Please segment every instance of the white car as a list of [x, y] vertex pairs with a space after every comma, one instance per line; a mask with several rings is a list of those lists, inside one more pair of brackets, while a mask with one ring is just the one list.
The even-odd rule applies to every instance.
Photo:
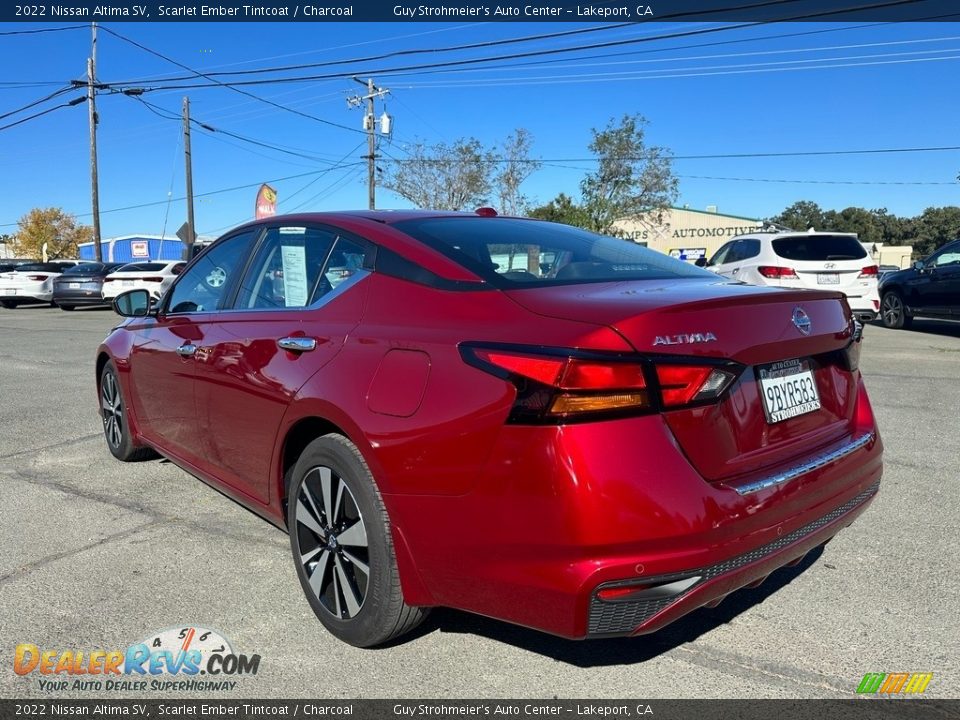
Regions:
[[5, 308], [11, 309], [20, 304], [31, 303], [52, 303], [54, 278], [58, 277], [68, 266], [52, 262], [24, 264], [19, 266], [14, 270], [0, 274], [0, 304]]
[[148, 290], [153, 298], [158, 299], [172, 283], [186, 265], [185, 261], [157, 261], [155, 262], [135, 262], [124, 265], [106, 276], [103, 283], [102, 296], [104, 300], [111, 300], [121, 293], [130, 290], [140, 288]]
[[878, 268], [854, 234], [826, 232], [777, 232], [744, 235], [733, 238], [718, 249], [704, 266], [722, 276], [749, 284], [840, 291], [845, 294], [852, 311], [861, 320], [874, 320], [879, 313]]

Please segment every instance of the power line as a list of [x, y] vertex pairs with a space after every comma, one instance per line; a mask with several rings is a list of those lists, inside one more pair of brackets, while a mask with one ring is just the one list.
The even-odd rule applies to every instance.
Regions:
[[59, 32], [77, 29], [87, 29], [88, 25], [71, 25], [73, 26], [56, 27], [27, 30], [5, 31], [0, 32], [0, 36], [7, 36], [26, 35]]
[[[107, 27], [101, 28], [119, 39], [131, 44], [151, 54], [192, 73], [197, 77], [207, 78], [214, 83], [207, 87], [220, 86], [277, 108], [324, 124], [353, 132], [364, 132], [354, 128], [327, 120], [311, 114], [283, 105], [220, 81], [194, 69], [123, 35]], [[118, 84], [106, 84], [111, 87], [118, 87]]]
[[[790, 17], [657, 35], [562, 48], [554, 48], [489, 57], [421, 64], [397, 68], [366, 69], [327, 74], [254, 80], [242, 80], [224, 84], [212, 78], [214, 84], [199, 83], [166, 85], [162, 84], [145, 88], [146, 91], [227, 86], [239, 91], [237, 86], [247, 86], [331, 79], [363, 74], [389, 75], [400, 72], [450, 67], [458, 67], [507, 60], [546, 56], [591, 49], [620, 46], [715, 33], [755, 27], [781, 22], [808, 20], [867, 10], [914, 4], [925, 0], [894, 0], [874, 4], [815, 12]], [[123, 87], [136, 84], [130, 81], [109, 83], [113, 87]], [[781, 2], [794, 0], [777, 0]]]
[[702, 180], [768, 183], [811, 184], [842, 185], [924, 186], [931, 186], [960, 185], [960, 181], [870, 181], [846, 180], [789, 179], [753, 178], [691, 175], [678, 175], [677, 177], [684, 179], [697, 179]]
[[19, 113], [56, 97], [73, 89], [73, 86], [65, 86], [47, 95], [17, 109], [0, 114], [0, 120]]
[[[623, 52], [578, 56], [576, 60], [604, 59], [609, 58], [651, 54], [755, 42], [801, 37], [820, 34], [840, 32], [899, 24], [908, 21], [895, 21], [850, 25], [841, 27], [743, 38], [659, 48], [653, 48]], [[476, 71], [488, 69], [509, 69], [550, 65], [570, 62], [571, 58], [556, 58], [487, 68], [483, 68]], [[911, 22], [934, 21], [960, 17], [960, 13], [951, 13], [918, 18]], [[445, 69], [420, 72], [415, 74], [449, 74], [463, 72], [477, 72], [471, 70]], [[676, 57], [668, 60], [705, 59], [702, 58]], [[777, 52], [802, 52], [808, 49], [775, 51]], [[736, 54], [715, 57], [735, 57]]]
[[68, 103], [60, 104], [21, 119], [12, 123], [6, 125], [0, 126], [0, 131], [2, 131], [19, 125], [48, 114], [62, 108], [75, 106], [83, 102], [87, 99], [83, 97], [78, 97]]
[[[312, 171], [278, 178], [263, 180], [251, 183], [195, 194], [195, 197], [205, 197], [252, 188], [259, 188], [262, 183], [276, 183], [326, 173], [340, 168], [333, 167], [320, 170]], [[155, 201], [106, 210], [101, 210], [99, 214], [113, 213], [158, 206], [167, 203], [169, 199]], [[340, 167], [365, 165], [365, 161], [358, 161], [354, 163], [346, 164]], [[17, 222], [0, 224], [0, 227], [8, 227], [17, 226]], [[79, 213], [75, 217], [88, 217], [93, 213]], [[172, 199], [177, 202], [186, 200], [185, 195]]]
[[[636, 25], [632, 21], [610, 25], [596, 26], [566, 31], [480, 42], [437, 48], [419, 48], [402, 50], [356, 58], [279, 66], [246, 70], [212, 72], [204, 75], [210, 79], [214, 77], [243, 76], [331, 66], [388, 59], [396, 57], [451, 52], [483, 48], [577, 35], [602, 31], [608, 31]], [[191, 76], [173, 76], [160, 79], [165, 82], [170, 82], [191, 79]], [[793, 2], [798, 0], [778, 0], [782, 2]], [[117, 86], [128, 84], [123, 82], [116, 82]]]

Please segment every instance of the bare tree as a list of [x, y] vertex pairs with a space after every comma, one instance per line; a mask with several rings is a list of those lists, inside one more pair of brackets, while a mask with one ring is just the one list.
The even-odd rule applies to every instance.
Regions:
[[455, 210], [472, 209], [487, 203], [491, 192], [491, 176], [495, 160], [489, 152], [485, 151], [478, 140], [471, 138], [458, 140], [451, 145], [440, 143], [429, 146], [420, 141], [407, 150], [409, 157], [399, 160], [392, 164], [382, 177], [381, 184], [421, 208], [440, 210]]
[[498, 210], [502, 215], [524, 216], [529, 208], [529, 199], [519, 190], [524, 181], [541, 167], [540, 161], [531, 158], [530, 153], [533, 142], [532, 136], [528, 130], [521, 128], [514, 133], [508, 136], [499, 154], [500, 168], [495, 175], [493, 184], [497, 191], [499, 202]]

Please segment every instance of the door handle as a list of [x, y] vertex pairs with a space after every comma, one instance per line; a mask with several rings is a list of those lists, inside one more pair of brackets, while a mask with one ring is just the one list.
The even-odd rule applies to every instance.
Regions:
[[732, 270], [732, 274], [736, 275], [739, 271], [739, 268], [735, 268]]
[[299, 337], [285, 337], [277, 340], [277, 345], [282, 349], [297, 353], [300, 353], [314, 350], [317, 346], [317, 342], [316, 338], [297, 336]]
[[192, 357], [197, 351], [198, 347], [191, 343], [185, 343], [176, 349], [177, 354], [185, 358]]

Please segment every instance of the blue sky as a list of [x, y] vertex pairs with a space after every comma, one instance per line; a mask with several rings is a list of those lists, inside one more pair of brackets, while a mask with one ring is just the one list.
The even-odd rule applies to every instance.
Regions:
[[[683, 155], [870, 149], [960, 145], [960, 97], [955, 91], [960, 61], [960, 23], [940, 22], [861, 27], [823, 23], [787, 23], [547, 57], [513, 61], [456, 72], [376, 73], [377, 84], [391, 90], [385, 104], [395, 123], [395, 136], [381, 145], [386, 154], [403, 158], [405, 145], [419, 139], [431, 143], [473, 136], [491, 148], [519, 126], [529, 130], [544, 166], [524, 184], [526, 194], [544, 203], [561, 191], [576, 196], [587, 162], [590, 131], [628, 112], [648, 118], [647, 140]], [[177, 116], [185, 93], [190, 95], [193, 118], [209, 125], [308, 155], [309, 160], [196, 129], [193, 135], [194, 190], [198, 194], [318, 171], [342, 160], [346, 167], [273, 183], [279, 192], [280, 211], [349, 209], [366, 207], [365, 135], [273, 107], [224, 88], [152, 91], [143, 98]], [[837, 210], [854, 204], [912, 216], [927, 207], [959, 203], [960, 151], [841, 156], [676, 160], [673, 168], [680, 177], [680, 204], [754, 217], [771, 216], [796, 200], [807, 199]], [[108, 23], [107, 28], [199, 71], [210, 72], [348, 59], [405, 49], [434, 48], [589, 27], [574, 23], [196, 23]], [[157, 116], [135, 99], [117, 94], [98, 96], [101, 210], [151, 203], [155, 206], [102, 214], [103, 237], [134, 233], [173, 234], [185, 218], [183, 161], [180, 122]], [[0, 132], [0, 232], [13, 232], [17, 219], [34, 206], [58, 206], [90, 222], [89, 154], [86, 105], [82, 103]], [[84, 73], [91, 32], [86, 28], [54, 33], [0, 37], [0, 66], [7, 68], [0, 86], [0, 115], [38, 99]], [[441, 60], [479, 57], [720, 27], [718, 23], [659, 23], [485, 49], [356, 63], [301, 72], [359, 72]], [[344, 101], [361, 87], [346, 77], [305, 83], [248, 87], [249, 91], [291, 108], [359, 131], [363, 114]], [[137, 80], [147, 87], [187, 72], [100, 29], [97, 78], [102, 82]], [[256, 187], [204, 196], [196, 203], [197, 231], [214, 235], [252, 217]], [[0, 121], [1, 125], [75, 97], [74, 92]], [[378, 207], [408, 207], [406, 201], [380, 188]], [[56, 26], [4, 24], [0, 31]], [[695, 48], [685, 46], [736, 40], [743, 42]]]

